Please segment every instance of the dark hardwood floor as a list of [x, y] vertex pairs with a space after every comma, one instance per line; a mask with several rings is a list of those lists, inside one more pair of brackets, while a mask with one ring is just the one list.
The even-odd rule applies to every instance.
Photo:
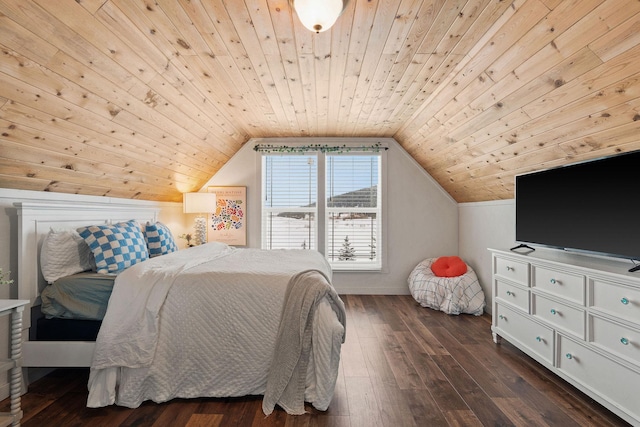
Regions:
[[[261, 397], [179, 400], [158, 404], [148, 402], [135, 410], [115, 406], [97, 409], [86, 408], [88, 370], [83, 369], [58, 370], [32, 385], [22, 400], [24, 413], [23, 426], [110, 426], [189, 426], [450, 426], [621, 426], [627, 424], [580, 392], [555, 376], [504, 340], [499, 346], [493, 343], [490, 330], [490, 316], [475, 317], [468, 315], [453, 316], [421, 307], [409, 296], [344, 296], [348, 316], [347, 339], [343, 347], [340, 371], [334, 399], [328, 411], [320, 412], [308, 407], [309, 414], [291, 417], [279, 409], [266, 419], [261, 410]], [[8, 399], [0, 403], [0, 410], [8, 409]]]

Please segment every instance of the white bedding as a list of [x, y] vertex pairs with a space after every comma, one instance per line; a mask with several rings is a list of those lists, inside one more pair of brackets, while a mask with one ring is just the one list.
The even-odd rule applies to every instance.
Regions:
[[[98, 338], [90, 375], [88, 407], [98, 407], [113, 404], [136, 408], [145, 400], [161, 402], [174, 398], [219, 397], [264, 394], [277, 336], [287, 284], [294, 274], [303, 270], [318, 270], [330, 279], [331, 271], [325, 259], [318, 252], [299, 250], [264, 251], [255, 249], [235, 249], [221, 243], [211, 243], [147, 260], [131, 267], [118, 276]], [[327, 409], [333, 394], [345, 328], [336, 315], [341, 309], [329, 298], [324, 298], [317, 306], [313, 320], [313, 337], [304, 399], [320, 410]]]

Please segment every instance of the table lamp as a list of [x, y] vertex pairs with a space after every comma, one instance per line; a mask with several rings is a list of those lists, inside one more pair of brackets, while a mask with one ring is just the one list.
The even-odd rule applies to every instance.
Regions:
[[183, 193], [183, 213], [195, 213], [199, 215], [196, 218], [194, 238], [195, 236], [195, 245], [199, 245], [207, 243], [207, 221], [206, 214], [209, 213], [215, 212], [216, 208], [216, 193], [193, 192], [195, 193]]

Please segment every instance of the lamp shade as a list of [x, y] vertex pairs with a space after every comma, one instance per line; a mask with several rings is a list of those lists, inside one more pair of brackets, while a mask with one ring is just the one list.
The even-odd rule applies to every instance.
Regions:
[[348, 0], [291, 0], [298, 17], [303, 25], [308, 29], [317, 33], [326, 31], [333, 25], [346, 7]]
[[206, 213], [215, 212], [216, 206], [216, 193], [207, 193], [196, 192], [192, 193], [183, 193], [183, 213]]

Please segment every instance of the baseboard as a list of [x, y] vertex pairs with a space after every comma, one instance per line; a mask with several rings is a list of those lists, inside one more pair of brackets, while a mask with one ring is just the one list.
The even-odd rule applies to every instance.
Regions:
[[41, 368], [35, 368], [31, 367], [23, 369], [23, 376], [26, 381], [27, 386], [32, 383], [44, 377], [55, 370], [56, 368], [49, 367]]
[[0, 400], [3, 400], [9, 397], [10, 395], [10, 385], [7, 381], [7, 383], [0, 385]]
[[[56, 368], [23, 368], [22, 383], [22, 393], [20, 394], [25, 394], [28, 390], [28, 385], [34, 382], [52, 372]], [[0, 400], [6, 399], [10, 397], [10, 383], [8, 382], [0, 385]]]

